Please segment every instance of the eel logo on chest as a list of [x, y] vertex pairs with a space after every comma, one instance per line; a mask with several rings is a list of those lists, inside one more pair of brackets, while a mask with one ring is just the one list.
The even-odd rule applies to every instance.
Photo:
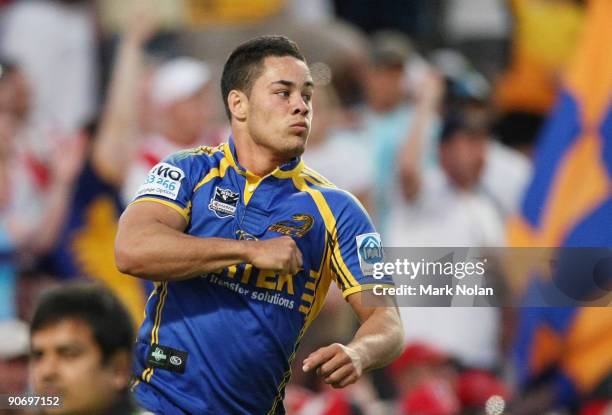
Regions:
[[270, 231], [277, 232], [283, 234], [294, 237], [302, 237], [313, 227], [314, 220], [313, 216], [306, 214], [296, 214], [292, 216], [291, 220], [280, 221], [272, 225], [267, 229]]

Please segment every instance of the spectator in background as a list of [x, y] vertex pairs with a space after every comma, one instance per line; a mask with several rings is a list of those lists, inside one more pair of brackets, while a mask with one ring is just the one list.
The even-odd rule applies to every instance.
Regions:
[[160, 66], [154, 75], [151, 83], [150, 96], [156, 121], [153, 134], [145, 138], [140, 147], [136, 152], [135, 158], [128, 168], [122, 192], [123, 200], [127, 204], [135, 194], [150, 169], [168, 155], [179, 150], [205, 144], [214, 145], [221, 143], [225, 131], [213, 124], [216, 105], [213, 101], [213, 88], [210, 83], [211, 77], [210, 69], [207, 64], [192, 58], [183, 57], [174, 59]]
[[[11, 58], [21, 66], [32, 88], [32, 104], [31, 119], [36, 128], [44, 131], [50, 129], [62, 135], [71, 134], [93, 116], [97, 102], [96, 49], [92, 2], [87, 0], [51, 0], [47, 1], [20, 1], [9, 5], [2, 18], [3, 34], [0, 43], [0, 53]], [[48, 149], [47, 136], [34, 137], [39, 147]]]
[[82, 156], [81, 164], [74, 181], [73, 194], [69, 199], [63, 226], [55, 232], [55, 243], [44, 260], [44, 268], [59, 278], [86, 278], [103, 282], [123, 301], [135, 321], [140, 321], [149, 285], [117, 271], [114, 260], [114, 240], [119, 216], [123, 208], [120, 196], [120, 188], [127, 168], [136, 150], [139, 124], [142, 78], [145, 70], [143, 49], [145, 44], [153, 35], [157, 27], [157, 20], [150, 10], [143, 8], [134, 8], [130, 16], [131, 21], [121, 39], [107, 101], [99, 125], [95, 122], [90, 123], [81, 133], [81, 141], [87, 144]]
[[97, 140], [101, 139], [97, 134], [97, 127], [94, 123], [83, 130], [80, 140], [87, 143], [80, 166], [73, 183], [73, 192], [67, 201], [67, 206], [62, 223], [54, 235], [54, 243], [43, 259], [41, 268], [60, 279], [84, 278], [101, 282], [111, 289], [123, 302], [130, 312], [135, 321], [141, 318], [144, 305], [150, 286], [132, 277], [119, 273], [115, 266], [113, 245], [118, 219], [123, 208], [117, 186], [105, 181], [95, 160], [94, 154]]
[[53, 289], [42, 297], [35, 311], [30, 330], [31, 346], [31, 373], [33, 392], [38, 395], [61, 396], [61, 408], [48, 408], [46, 413], [82, 415], [101, 414], [126, 415], [135, 413], [136, 409], [131, 401], [128, 390], [131, 371], [131, 351], [135, 334], [130, 316], [118, 299], [105, 289], [96, 285], [74, 285]]
[[[504, 219], [517, 212], [523, 193], [531, 174], [531, 167], [530, 160], [518, 151], [500, 143], [495, 136], [493, 140], [489, 140], [486, 150], [486, 162], [481, 177], [481, 186], [484, 192], [489, 196]], [[434, 67], [444, 75], [447, 93], [445, 107], [457, 107], [466, 106], [483, 111], [488, 111], [489, 106], [490, 88], [489, 84], [485, 78], [471, 66], [470, 62], [460, 53], [451, 49], [438, 49], [431, 53], [430, 58]]]
[[29, 338], [29, 328], [26, 323], [14, 320], [6, 321], [0, 320], [0, 375], [0, 392], [3, 394], [18, 394], [26, 392], [28, 385], [28, 372]]
[[[392, 192], [392, 184], [397, 182], [398, 172], [395, 164], [389, 165], [389, 160], [394, 160], [408, 132], [413, 115], [413, 105], [409, 100], [406, 73], [406, 68], [414, 54], [410, 41], [404, 35], [394, 32], [380, 32], [371, 37], [370, 62], [363, 78], [363, 83], [366, 99], [366, 104], [361, 114], [363, 118], [362, 133], [368, 139], [366, 145], [374, 161], [375, 176], [374, 209], [374, 220], [384, 236], [388, 227], [387, 213], [394, 202], [395, 196]], [[433, 137], [424, 140], [423, 145], [429, 148], [421, 153], [431, 164], [435, 158], [434, 148], [430, 148], [433, 141]]]
[[1, 225], [14, 249], [33, 256], [39, 256], [51, 247], [58, 229], [62, 226], [75, 175], [82, 159], [83, 141], [67, 139], [60, 143], [46, 156], [49, 160], [47, 165], [37, 155], [36, 145], [31, 139], [32, 135], [28, 128], [30, 106], [28, 86], [19, 67], [9, 63], [2, 63], [1, 67], [0, 80], [0, 98], [4, 168], [6, 187], [3, 191], [4, 204], [2, 208]]
[[[423, 87], [423, 94], [419, 99], [411, 132], [399, 158], [402, 185], [393, 189], [396, 197], [389, 214], [389, 223], [394, 224], [385, 235], [387, 245], [400, 247], [421, 246], [487, 247], [503, 245], [503, 222], [490, 199], [480, 191], [481, 176], [486, 160], [486, 151], [489, 135], [487, 114], [481, 109], [468, 107], [451, 114], [444, 123], [439, 146], [439, 167], [422, 168], [422, 150], [430, 119], [437, 116], [437, 111], [443, 92], [442, 78], [434, 74], [429, 74]], [[400, 309], [408, 341], [421, 341], [436, 345], [465, 365], [489, 369], [495, 368], [499, 361], [500, 344], [499, 316], [496, 309], [482, 307], [476, 308], [404, 308]], [[477, 328], [472, 321], [479, 321]]]

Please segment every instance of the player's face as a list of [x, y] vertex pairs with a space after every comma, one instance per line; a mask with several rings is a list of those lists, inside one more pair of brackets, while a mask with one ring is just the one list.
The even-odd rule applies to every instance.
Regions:
[[102, 352], [95, 342], [89, 327], [84, 321], [70, 319], [61, 321], [33, 333], [31, 340], [31, 374], [34, 391], [37, 395], [62, 396], [62, 406], [46, 412], [56, 414], [95, 414], [104, 410], [116, 399], [118, 391], [127, 383], [127, 375], [125, 381], [118, 380], [118, 371], [108, 365], [102, 365]]
[[289, 159], [303, 153], [310, 129], [312, 118], [312, 103], [313, 83], [307, 64], [293, 57], [284, 57], [269, 57], [265, 58], [261, 75], [255, 80], [248, 98], [248, 109], [246, 120], [249, 133], [255, 143], [263, 147], [280, 158]]

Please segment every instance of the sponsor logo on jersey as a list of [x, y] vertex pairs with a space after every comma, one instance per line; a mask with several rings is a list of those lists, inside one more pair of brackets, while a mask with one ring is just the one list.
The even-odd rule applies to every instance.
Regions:
[[158, 347], [156, 347], [154, 351], [151, 355], [157, 362], [164, 360], [165, 361], [167, 357], [164, 353], [162, 349]]
[[215, 188], [213, 197], [212, 197], [208, 206], [210, 210], [214, 212], [219, 218], [224, 218], [234, 216], [239, 198], [239, 193], [233, 191], [230, 189], [218, 187]]
[[163, 369], [179, 373], [184, 373], [186, 365], [186, 361], [188, 356], [188, 352], [181, 351], [170, 347], [157, 344], [153, 344], [147, 360], [148, 366], [156, 368]]
[[277, 232], [283, 234], [294, 237], [302, 237], [312, 228], [314, 221], [313, 215], [305, 214], [294, 214], [291, 220], [286, 220], [278, 222], [272, 225], [267, 229], [270, 231]]
[[184, 172], [179, 168], [168, 163], [162, 162], [153, 167], [149, 172], [143, 183], [137, 192], [136, 197], [148, 195], [161, 196], [169, 199], [176, 200], [180, 189], [181, 183], [185, 176]]
[[374, 269], [374, 264], [378, 263], [383, 261], [384, 255], [381, 239], [379, 233], [369, 233], [356, 236], [356, 240], [357, 250], [361, 269], [364, 275], [373, 275]]

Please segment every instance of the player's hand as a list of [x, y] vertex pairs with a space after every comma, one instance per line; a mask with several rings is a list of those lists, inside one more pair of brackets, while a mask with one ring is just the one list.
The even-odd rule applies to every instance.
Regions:
[[363, 372], [363, 365], [359, 354], [354, 350], [346, 346], [339, 343], [335, 343], [329, 346], [321, 348], [309, 355], [303, 362], [303, 369], [305, 373], [316, 369], [316, 373], [328, 384], [335, 388], [341, 388], [354, 383], [360, 378]]
[[302, 255], [295, 242], [290, 236], [283, 236], [275, 238], [264, 240], [249, 242], [248, 262], [260, 269], [276, 271], [282, 274], [295, 274], [302, 268], [303, 264]]

